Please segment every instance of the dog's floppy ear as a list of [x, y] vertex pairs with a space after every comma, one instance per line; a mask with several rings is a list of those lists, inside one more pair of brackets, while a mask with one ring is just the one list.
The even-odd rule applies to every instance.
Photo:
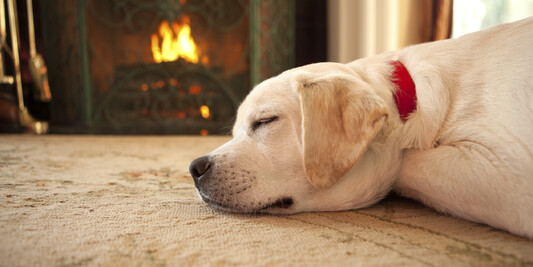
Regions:
[[327, 188], [331, 186], [347, 172], [362, 156], [370, 143], [382, 126], [388, 114], [388, 110], [385, 103], [368, 85], [354, 77], [346, 75], [331, 74], [316, 78], [309, 78], [309, 75], [298, 75], [292, 82], [292, 87], [297, 90], [300, 95], [302, 118], [302, 128], [304, 167], [311, 184], [317, 188]]

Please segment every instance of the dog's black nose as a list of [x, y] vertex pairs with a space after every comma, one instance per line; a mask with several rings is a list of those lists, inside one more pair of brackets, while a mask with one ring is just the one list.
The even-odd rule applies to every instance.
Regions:
[[211, 161], [210, 161], [208, 156], [203, 156], [192, 161], [189, 167], [190, 174], [191, 174], [195, 182], [196, 183], [201, 176], [207, 172], [212, 165]]

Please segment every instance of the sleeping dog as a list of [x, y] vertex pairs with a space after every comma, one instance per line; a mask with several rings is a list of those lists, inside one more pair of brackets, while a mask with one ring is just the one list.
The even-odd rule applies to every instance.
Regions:
[[533, 18], [502, 25], [455, 39], [417, 45], [344, 64], [334, 63], [317, 63], [289, 70], [256, 86], [239, 107], [231, 141], [191, 163], [190, 170], [200, 197], [214, 208], [234, 212], [296, 213], [310, 211], [332, 211], [362, 208], [374, 204], [392, 190], [402, 195], [416, 199], [440, 211], [509, 231], [533, 239]]

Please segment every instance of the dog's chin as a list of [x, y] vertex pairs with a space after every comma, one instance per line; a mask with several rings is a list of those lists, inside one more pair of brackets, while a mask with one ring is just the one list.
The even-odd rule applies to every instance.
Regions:
[[226, 203], [214, 200], [200, 193], [202, 200], [207, 203], [211, 207], [217, 210], [234, 213], [259, 213], [282, 214], [287, 214], [294, 213], [291, 208], [294, 206], [294, 202], [292, 198], [288, 197], [282, 197], [273, 202], [266, 204], [254, 206], [246, 204], [238, 203]]

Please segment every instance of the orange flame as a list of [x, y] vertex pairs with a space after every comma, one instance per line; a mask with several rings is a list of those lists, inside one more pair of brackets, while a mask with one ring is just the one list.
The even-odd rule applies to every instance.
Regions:
[[151, 47], [154, 61], [157, 63], [174, 61], [181, 57], [182, 58], [192, 63], [198, 63], [199, 59], [197, 46], [191, 35], [191, 30], [188, 17], [184, 17], [184, 24], [179, 24], [173, 21], [170, 27], [168, 21], [163, 21], [159, 28], [159, 35], [155, 33], [151, 35]]
[[210, 111], [208, 106], [204, 105], [203, 104], [200, 108], [200, 112], [202, 117], [206, 119], [208, 119], [210, 116]]

